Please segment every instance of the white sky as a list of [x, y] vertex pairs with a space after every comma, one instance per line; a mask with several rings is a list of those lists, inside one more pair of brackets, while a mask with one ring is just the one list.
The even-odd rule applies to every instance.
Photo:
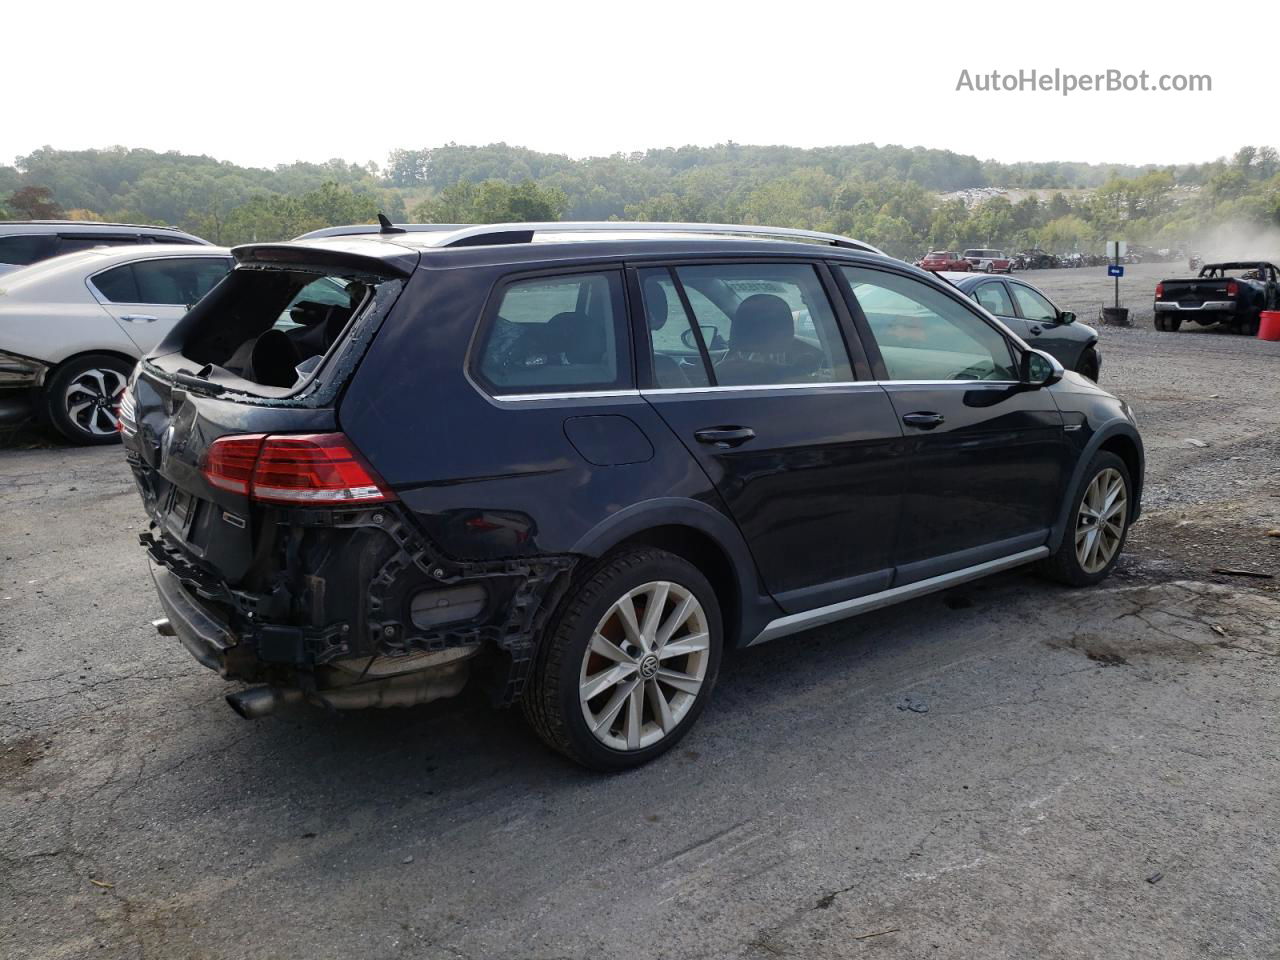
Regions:
[[[504, 142], [577, 156], [722, 141], [810, 146], [867, 142], [930, 146], [1001, 160], [1069, 160], [1172, 163], [1210, 160], [1247, 143], [1275, 142], [1276, 71], [1272, 58], [1248, 38], [1280, 37], [1280, 4], [1233, 2], [1208, 19], [1211, 3], [1162, 4], [1159, 11], [1140, 0], [1099, 3], [1055, 0], [758, 3], [645, 0], [638, 3], [512, 2], [197, 0], [81, 2], [10, 3], [2, 15], [7, 41], [0, 62], [0, 163], [45, 144], [65, 149], [122, 145], [198, 153], [253, 166], [332, 158], [383, 163], [392, 148]], [[1056, 68], [1082, 74], [1108, 69], [1213, 75], [1212, 93], [956, 93], [958, 73]]]

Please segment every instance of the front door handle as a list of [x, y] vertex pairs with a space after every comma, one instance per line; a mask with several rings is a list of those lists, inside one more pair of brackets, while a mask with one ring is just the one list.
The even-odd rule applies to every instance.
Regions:
[[756, 433], [750, 427], [727, 426], [723, 427], [706, 428], [695, 431], [694, 436], [699, 443], [712, 444], [721, 448], [730, 448], [735, 447], [754, 438]]
[[941, 414], [934, 412], [912, 412], [901, 417], [904, 424], [926, 430], [930, 430], [945, 422], [945, 417]]
[[1030, 334], [1039, 336], [1042, 332], [1042, 328], [1039, 326], [1030, 326]]
[[121, 315], [120, 319], [127, 322], [136, 323], [146, 323], [155, 322], [158, 318], [152, 315], [134, 314]]

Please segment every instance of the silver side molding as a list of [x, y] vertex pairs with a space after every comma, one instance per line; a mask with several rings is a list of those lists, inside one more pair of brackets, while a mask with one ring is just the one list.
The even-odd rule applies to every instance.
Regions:
[[768, 624], [748, 645], [755, 645], [911, 599], [1047, 557], [1050, 552], [1048, 546], [1042, 546], [920, 581], [892, 588], [875, 593], [775, 619]]

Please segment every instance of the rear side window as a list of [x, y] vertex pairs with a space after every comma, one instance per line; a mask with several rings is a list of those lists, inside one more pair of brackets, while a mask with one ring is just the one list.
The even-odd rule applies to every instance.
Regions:
[[1001, 333], [946, 294], [914, 278], [866, 268], [842, 267], [881, 353], [889, 380], [901, 381], [990, 380], [1017, 380], [1008, 343]]
[[56, 237], [52, 235], [16, 235], [0, 237], [0, 263], [17, 266], [26, 266], [54, 256], [56, 252]]
[[497, 394], [576, 392], [625, 388], [631, 385], [630, 367], [620, 273], [608, 271], [515, 280], [502, 288], [497, 308], [487, 325], [479, 351], [478, 372], [483, 382]]
[[[813, 265], [756, 263], [677, 267], [665, 282], [662, 270], [642, 270], [641, 280], [650, 337], [655, 381], [658, 387], [781, 385], [848, 381], [853, 379], [848, 354], [822, 284]], [[673, 279], [679, 281], [697, 327], [695, 331], [673, 288]], [[704, 349], [711, 366], [705, 367], [701, 354]], [[665, 305], [667, 317], [660, 316]]]
[[122, 265], [99, 274], [93, 278], [93, 285], [109, 303], [141, 303], [157, 305], [190, 305], [196, 303], [226, 275], [230, 268], [230, 261], [222, 258], [203, 258], [199, 259], [172, 259], [154, 260]]
[[1009, 317], [1014, 316], [1013, 306], [1003, 284], [996, 282], [989, 282], [980, 284], [976, 292], [976, 299], [982, 306], [995, 315]]

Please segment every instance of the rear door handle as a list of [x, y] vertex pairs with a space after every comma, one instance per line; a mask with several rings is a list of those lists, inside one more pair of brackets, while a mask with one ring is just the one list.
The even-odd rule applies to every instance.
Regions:
[[756, 433], [751, 428], [734, 426], [727, 427], [706, 428], [695, 431], [694, 436], [697, 441], [706, 444], [711, 444], [723, 448], [735, 447], [754, 438]]
[[941, 414], [934, 412], [912, 412], [901, 417], [904, 424], [926, 430], [932, 429], [945, 422], [945, 417]]
[[152, 315], [134, 314], [125, 314], [120, 317], [121, 320], [133, 323], [146, 323], [155, 322], [158, 318]]

